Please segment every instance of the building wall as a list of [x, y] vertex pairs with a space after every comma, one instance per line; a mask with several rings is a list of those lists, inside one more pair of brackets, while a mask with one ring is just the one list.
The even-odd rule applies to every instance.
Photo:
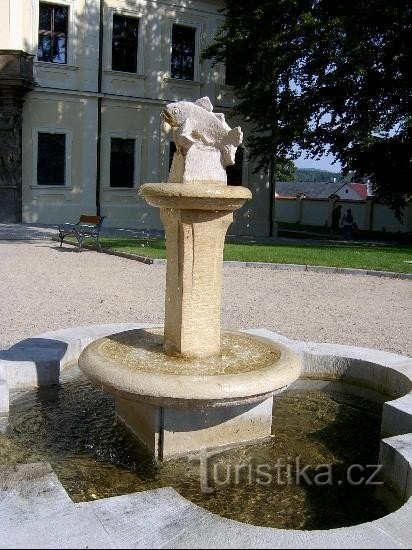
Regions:
[[[222, 20], [218, 10], [223, 3], [214, 0], [177, 2], [169, 1], [155, 1], [105, 0], [103, 15], [104, 26], [102, 92], [98, 92], [99, 33], [99, 0], [55, 0], [55, 4], [67, 5], [69, 9], [68, 59], [65, 65], [35, 61], [35, 75], [38, 87], [27, 95], [23, 113], [23, 222], [55, 223], [77, 220], [80, 214], [96, 213], [97, 129], [99, 97], [101, 101], [101, 214], [107, 216], [105, 226], [161, 229], [158, 211], [138, 197], [137, 192], [142, 183], [166, 181], [169, 162], [169, 136], [164, 135], [160, 120], [160, 112], [166, 103], [177, 100], [195, 100], [208, 94], [217, 112], [224, 112], [228, 117], [235, 102], [231, 87], [224, 85], [224, 70], [222, 66], [211, 67], [210, 62], [200, 63], [199, 56], [202, 48], [211, 42]], [[266, 236], [269, 232], [269, 190], [267, 177], [262, 174], [254, 174], [245, 154], [242, 184], [251, 187], [254, 199], [236, 214], [236, 221], [228, 232]], [[65, 186], [39, 186], [36, 181], [37, 135], [39, 131], [66, 133], [70, 151], [66, 151], [67, 170]], [[139, 18], [138, 69], [136, 74], [113, 71], [111, 67], [112, 25], [113, 14], [121, 14]], [[170, 59], [171, 31], [173, 23], [195, 26], [197, 43], [194, 81], [170, 79]], [[136, 138], [135, 185], [133, 189], [110, 188], [110, 137]], [[35, 55], [37, 51], [39, 2], [35, 0], [13, 0], [13, 4], [24, 13], [18, 32], [21, 48]], [[243, 125], [239, 120], [229, 121], [230, 125]], [[12, 5], [11, 0], [0, 9], [5, 10]]]
[[412, 232], [412, 203], [409, 203], [404, 210], [402, 223], [397, 219], [392, 211], [388, 206], [376, 203], [372, 200], [360, 201], [337, 199], [276, 198], [275, 203], [275, 218], [277, 222], [294, 223], [299, 223], [303, 225], [324, 226], [331, 226], [331, 217], [333, 208], [338, 205], [342, 205], [342, 217], [348, 208], [350, 208], [355, 222], [360, 230], [384, 231], [393, 232]]

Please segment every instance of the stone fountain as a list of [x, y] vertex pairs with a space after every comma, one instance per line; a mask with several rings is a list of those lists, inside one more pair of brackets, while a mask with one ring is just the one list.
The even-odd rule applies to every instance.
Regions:
[[224, 240], [235, 211], [252, 197], [248, 188], [227, 186], [225, 167], [234, 163], [236, 150], [242, 141], [241, 129], [228, 127], [223, 114], [214, 113], [209, 98], [202, 98], [195, 102], [180, 102], [167, 105], [163, 113], [164, 122], [173, 128], [176, 147], [168, 183], [149, 183], [142, 186], [139, 192], [151, 206], [159, 207], [166, 235], [167, 261], [165, 314], [164, 329], [133, 330], [99, 339], [88, 346], [79, 357], [80, 368], [91, 380], [114, 396], [117, 416], [134, 436], [158, 459], [162, 460], [203, 449], [237, 445], [254, 442], [271, 436], [273, 394], [283, 390], [300, 375], [300, 361], [296, 354], [281, 344], [241, 332], [221, 331], [220, 320], [221, 288]]

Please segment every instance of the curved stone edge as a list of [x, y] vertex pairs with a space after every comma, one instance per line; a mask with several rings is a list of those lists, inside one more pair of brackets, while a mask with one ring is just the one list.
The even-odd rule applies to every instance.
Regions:
[[[406, 503], [397, 511], [375, 521], [347, 528], [313, 531], [295, 531], [257, 527], [222, 518], [195, 506], [172, 489], [162, 489], [74, 505], [82, 514], [93, 511], [93, 518], [103, 521], [107, 532], [109, 522], [116, 545], [121, 540], [121, 547], [131, 547], [126, 538], [133, 537], [134, 547], [141, 547], [137, 540], [146, 545], [180, 548], [199, 547], [199, 541], [208, 548], [228, 547], [293, 548], [403, 548], [411, 546], [412, 536], [410, 521], [412, 514], [412, 419], [412, 359], [400, 355], [364, 348], [296, 341], [264, 329], [252, 329], [245, 332], [262, 336], [285, 344], [301, 355], [303, 362], [302, 377], [330, 380], [342, 380], [349, 383], [368, 387], [382, 392], [393, 400], [385, 402], [382, 420], [382, 430], [387, 437], [381, 441], [380, 461], [383, 465], [384, 479], [392, 485]], [[11, 389], [22, 389], [39, 385], [38, 367], [42, 360], [49, 370], [59, 372], [77, 358], [81, 351], [92, 341], [105, 335], [130, 329], [157, 326], [152, 324], [118, 324], [83, 327], [48, 332], [13, 346], [7, 359], [0, 359], [0, 400]], [[22, 361], [26, 341], [28, 353], [33, 353], [34, 340], [50, 340], [50, 347], [45, 343], [35, 361]], [[171, 508], [179, 514], [177, 518], [163, 517], [165, 499], [173, 503]], [[55, 357], [55, 341], [68, 345], [61, 357]], [[124, 534], [124, 514], [128, 514], [127, 526], [133, 518], [133, 529]], [[56, 382], [58, 378], [54, 375], [44, 379]], [[20, 385], [18, 378], [21, 374], [24, 382]], [[47, 360], [49, 351], [53, 359]], [[16, 358], [13, 362], [13, 347]], [[13, 522], [19, 519], [13, 516]]]
[[126, 330], [162, 326], [157, 324], [138, 323], [123, 323], [117, 324], [89, 325], [46, 332], [31, 338], [20, 341], [6, 350], [0, 351], [0, 416], [8, 413], [9, 407], [9, 392], [16, 390], [22, 390], [45, 385], [57, 384], [60, 379], [60, 373], [73, 362], [77, 360], [83, 349], [92, 342], [104, 336]]

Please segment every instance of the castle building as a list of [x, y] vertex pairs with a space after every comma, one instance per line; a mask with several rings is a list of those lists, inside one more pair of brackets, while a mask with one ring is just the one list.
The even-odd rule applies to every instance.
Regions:
[[[80, 214], [98, 214], [106, 216], [105, 226], [145, 229], [162, 228], [157, 209], [150, 207], [136, 193], [142, 183], [166, 181], [173, 149], [169, 136], [164, 133], [160, 114], [166, 103], [182, 100], [192, 101], [209, 95], [216, 112], [224, 113], [231, 126], [245, 125], [229, 116], [235, 100], [224, 65], [201, 61], [201, 52], [213, 39], [223, 19], [219, 9], [223, 6], [220, 0], [181, 1], [129, 0], [1, 0], [0, 8], [0, 222], [57, 223], [77, 220]], [[255, 197], [238, 214], [230, 233], [257, 235], [269, 235], [269, 185], [265, 173], [254, 173], [253, 163], [247, 160], [247, 149], [239, 149], [236, 165], [228, 170], [228, 183], [248, 186]]]

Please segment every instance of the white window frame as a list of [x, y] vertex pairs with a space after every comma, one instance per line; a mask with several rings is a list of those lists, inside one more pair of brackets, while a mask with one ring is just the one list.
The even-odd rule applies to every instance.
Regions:
[[[116, 192], [119, 191], [133, 191], [140, 185], [142, 162], [141, 164], [142, 154], [143, 136], [140, 134], [128, 132], [112, 132], [107, 134], [106, 145], [106, 154], [105, 156], [106, 160], [104, 169], [107, 175], [107, 179], [103, 188], [106, 191]], [[134, 139], [135, 142], [134, 147], [134, 164], [133, 187], [112, 187], [110, 177], [111, 147], [111, 142], [112, 138], [130, 139]]]
[[[52, 189], [56, 190], [61, 189], [72, 189], [71, 180], [72, 146], [73, 135], [71, 130], [64, 128], [52, 127], [48, 126], [46, 127], [36, 127], [32, 129], [33, 156], [32, 173], [32, 187], [39, 189]], [[64, 185], [57, 184], [55, 185], [44, 185], [38, 183], [37, 165], [38, 165], [38, 133], [59, 134], [63, 134], [66, 136], [65, 143], [65, 181]]]
[[[75, 65], [75, 52], [77, 44], [77, 37], [75, 21], [75, 0], [32, 0], [33, 25], [32, 40], [32, 51], [34, 55], [34, 61], [45, 66], [66, 68]], [[47, 4], [58, 5], [64, 7], [68, 7], [68, 30], [66, 46], [67, 51], [66, 54], [67, 56], [65, 64], [56, 63], [39, 60], [37, 56], [38, 52], [39, 17], [39, 7], [40, 1]]]
[[[168, 64], [166, 78], [178, 83], [189, 83], [191, 82], [200, 83], [200, 53], [202, 46], [203, 24], [194, 20], [186, 18], [177, 17], [169, 19], [169, 34], [168, 39], [169, 47]], [[172, 44], [173, 26], [178, 25], [188, 27], [195, 29], [195, 45], [194, 68], [194, 73], [193, 80], [188, 80], [172, 78], [171, 71]]]
[[[134, 11], [116, 7], [108, 8], [106, 22], [107, 36], [105, 62], [105, 71], [114, 73], [118, 75], [122, 75], [130, 77], [130, 75], [143, 76], [144, 74], [144, 39], [145, 29], [143, 24], [144, 20], [143, 13], [139, 11]], [[112, 69], [112, 52], [113, 30], [113, 15], [118, 15], [133, 18], [138, 20], [137, 60], [137, 68], [136, 73], [132, 72], [118, 71]]]

